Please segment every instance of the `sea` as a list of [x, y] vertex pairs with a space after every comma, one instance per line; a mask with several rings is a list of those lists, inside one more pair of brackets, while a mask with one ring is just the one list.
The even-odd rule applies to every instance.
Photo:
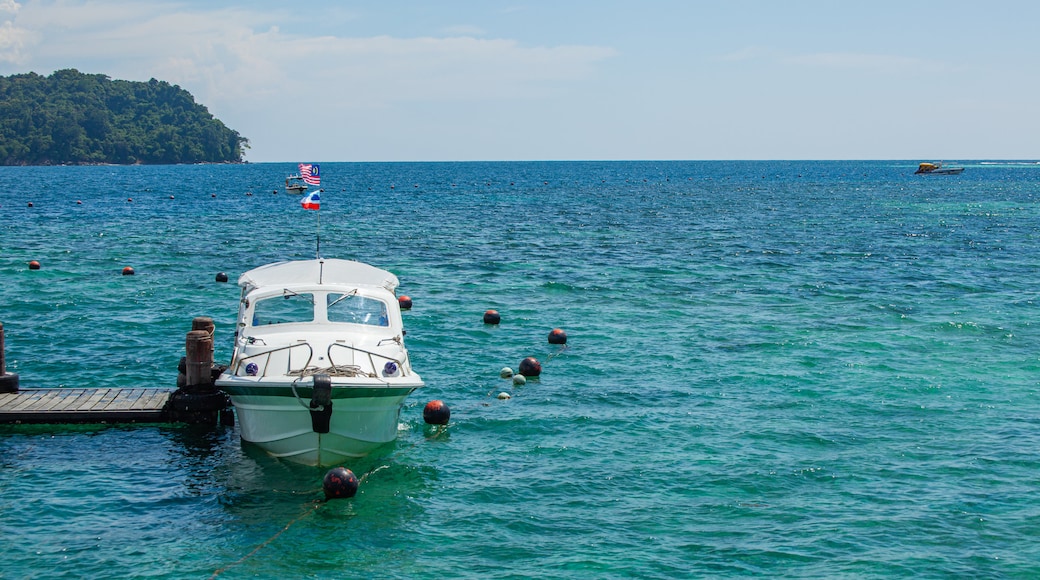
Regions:
[[[321, 486], [327, 469], [286, 463], [242, 442], [237, 427], [176, 424], [0, 426], [0, 578], [663, 578], [1038, 578], [1040, 567], [1040, 163], [971, 160], [959, 176], [914, 176], [917, 160], [895, 161], [737, 161], [322, 163], [321, 210], [309, 211], [283, 185], [296, 163], [171, 166], [0, 167], [0, 312], [8, 373], [18, 373], [21, 388], [174, 387], [193, 317], [214, 319], [217, 362], [229, 359], [242, 272], [269, 262], [322, 257], [360, 260], [394, 272], [414, 306], [404, 314], [412, 366], [426, 382], [402, 407], [397, 440], [369, 457], [343, 464], [361, 479], [356, 497], [326, 501]], [[543, 371], [520, 386], [499, 375], [531, 356]], [[425, 424], [424, 406], [441, 399], [452, 412], [446, 427]], [[559, 327], [567, 344], [549, 344], [548, 334]], [[483, 323], [489, 309], [500, 312], [499, 325]]]

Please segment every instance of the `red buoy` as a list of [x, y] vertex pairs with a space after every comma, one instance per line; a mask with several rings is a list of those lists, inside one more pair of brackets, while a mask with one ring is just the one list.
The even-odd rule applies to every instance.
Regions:
[[403, 295], [399, 297], [399, 304], [402, 309], [407, 310], [412, 308], [412, 300], [408, 295]]
[[520, 362], [519, 367], [519, 374], [520, 374], [526, 377], [536, 377], [540, 375], [541, 371], [541, 366], [537, 359], [533, 357], [527, 357]]
[[343, 467], [336, 467], [329, 470], [324, 477], [323, 482], [323, 489], [327, 500], [332, 499], [349, 498], [355, 495], [359, 486], [359, 480], [352, 471]]
[[555, 328], [549, 333], [548, 338], [548, 344], [566, 344], [567, 340], [567, 336], [565, 331], [559, 328]]
[[29, 270], [39, 270], [41, 266], [39, 262], [35, 260], [33, 260], [28, 263]]
[[450, 416], [450, 410], [442, 400], [434, 400], [427, 403], [423, 413], [424, 421], [428, 424], [441, 425], [445, 425], [449, 422]]
[[134, 269], [128, 266], [123, 268], [122, 273], [123, 276], [127, 276], [134, 275], [135, 273]]
[[490, 324], [495, 325], [500, 323], [500, 314], [495, 310], [487, 310], [483, 316], [483, 322], [486, 324]]

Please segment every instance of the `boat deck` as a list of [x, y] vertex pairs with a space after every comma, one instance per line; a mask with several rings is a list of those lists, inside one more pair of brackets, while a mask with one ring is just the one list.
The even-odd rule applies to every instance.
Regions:
[[61, 388], [45, 389], [27, 388], [14, 393], [0, 393], [0, 424], [37, 423], [126, 423], [167, 422], [167, 414], [164, 409], [174, 389], [146, 388]]

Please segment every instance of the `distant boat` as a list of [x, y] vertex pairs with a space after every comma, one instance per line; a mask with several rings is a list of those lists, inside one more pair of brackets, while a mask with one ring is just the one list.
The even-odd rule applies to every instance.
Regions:
[[946, 175], [960, 174], [964, 171], [964, 167], [947, 167], [941, 162], [936, 163], [928, 162], [921, 162], [915, 174]]
[[299, 174], [292, 174], [286, 177], [285, 188], [288, 193], [302, 193], [306, 191], [308, 187], [303, 181], [304, 177]]
[[320, 186], [320, 173], [318, 164], [300, 163], [298, 166], [299, 172], [295, 174], [290, 174], [286, 179], [285, 190], [290, 193], [302, 193], [306, 192], [309, 186]]

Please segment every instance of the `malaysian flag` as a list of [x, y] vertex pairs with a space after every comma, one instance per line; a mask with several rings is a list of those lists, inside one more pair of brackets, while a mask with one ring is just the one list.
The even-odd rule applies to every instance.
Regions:
[[299, 172], [304, 182], [309, 185], [320, 186], [320, 179], [319, 164], [307, 164], [301, 163], [297, 166], [299, 167]]
[[323, 190], [316, 190], [307, 194], [301, 201], [302, 209], [311, 210], [320, 210], [320, 197], [319, 192]]

